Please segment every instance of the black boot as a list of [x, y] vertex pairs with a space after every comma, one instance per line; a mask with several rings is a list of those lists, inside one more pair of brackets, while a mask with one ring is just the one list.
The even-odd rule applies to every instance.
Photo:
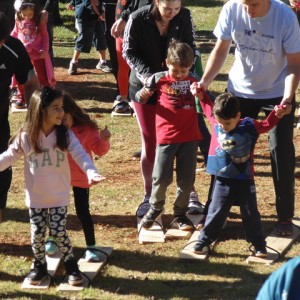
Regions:
[[39, 285], [42, 281], [46, 279], [48, 275], [47, 267], [47, 263], [42, 264], [41, 261], [35, 260], [34, 262], [34, 266], [30, 271], [26, 278], [29, 284], [34, 285]]
[[78, 267], [77, 261], [73, 258], [64, 262], [67, 276], [68, 276], [68, 283], [71, 285], [80, 285], [83, 281], [83, 279]]

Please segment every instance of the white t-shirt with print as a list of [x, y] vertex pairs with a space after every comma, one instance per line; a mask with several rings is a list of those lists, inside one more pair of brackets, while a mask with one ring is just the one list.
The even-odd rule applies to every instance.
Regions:
[[233, 40], [236, 46], [235, 53], [235, 61], [229, 73], [228, 91], [233, 92], [238, 96], [246, 98], [266, 99], [283, 96], [284, 88], [284, 81], [286, 76], [287, 66], [287, 61], [286, 54], [290, 54], [300, 52], [300, 31], [297, 19], [295, 13], [286, 5], [280, 1], [276, 0], [270, 0], [271, 5], [269, 11], [264, 17], [256, 18], [251, 18], [247, 13], [240, 0], [230, 0], [224, 6], [220, 14], [219, 19], [214, 31], [215, 36], [219, 39], [224, 40]]

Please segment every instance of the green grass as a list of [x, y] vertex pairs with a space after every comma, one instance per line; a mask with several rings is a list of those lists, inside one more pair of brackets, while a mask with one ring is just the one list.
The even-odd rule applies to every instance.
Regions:
[[[140, 138], [136, 118], [111, 118], [110, 113], [115, 92], [115, 83], [112, 75], [104, 75], [93, 69], [98, 59], [94, 49], [90, 55], [83, 55], [80, 63], [86, 67], [84, 74], [79, 75], [75, 84], [69, 76], [58, 82], [58, 86], [69, 91], [85, 109], [95, 117], [101, 126], [107, 125], [112, 132], [111, 151], [104, 157], [94, 162], [107, 179], [91, 189], [90, 202], [91, 211], [94, 217], [97, 244], [113, 247], [114, 251], [108, 265], [94, 281], [91, 288], [75, 293], [59, 293], [54, 286], [45, 291], [21, 290], [20, 285], [30, 267], [32, 255], [30, 244], [30, 237], [28, 213], [24, 203], [24, 183], [22, 162], [20, 160], [14, 168], [14, 175], [6, 212], [6, 221], [0, 225], [0, 299], [163, 299], [203, 299], [246, 300], [254, 299], [260, 287], [269, 274], [289, 258], [296, 256], [300, 251], [300, 246], [298, 240], [286, 255], [272, 266], [246, 264], [245, 260], [249, 254], [248, 243], [245, 241], [238, 208], [233, 207], [229, 220], [209, 261], [181, 261], [177, 257], [187, 241], [181, 240], [168, 241], [163, 244], [138, 245], [135, 212], [143, 194], [142, 181], [140, 174], [139, 162], [131, 160], [131, 154], [140, 147]], [[263, 135], [259, 141], [256, 160], [258, 203], [262, 216], [265, 232], [269, 233], [273, 228], [276, 218], [273, 187], [270, 171], [270, 165], [268, 154], [267, 135]], [[190, 0], [185, 3], [191, 8], [195, 21], [198, 45], [201, 51], [204, 65], [213, 46], [214, 39], [211, 34], [223, 1], [209, 1]], [[74, 48], [74, 20], [72, 12], [62, 11], [66, 27], [55, 27], [55, 40], [56, 72], [65, 72]], [[71, 201], [68, 219], [68, 230], [75, 249], [75, 254], [79, 258], [85, 246], [84, 238]], [[226, 75], [232, 59], [231, 55], [218, 77], [211, 86], [212, 91], [217, 94], [223, 92], [226, 85]], [[196, 188], [202, 201], [205, 201], [209, 185], [209, 176], [202, 173], [196, 175]], [[175, 195], [175, 186], [173, 182], [168, 191], [167, 198], [165, 224], [171, 219], [172, 205]], [[12, 133], [19, 127], [24, 118], [24, 114], [10, 114]], [[297, 166], [296, 199], [299, 199], [299, 147], [297, 147]], [[59, 274], [54, 278], [58, 280], [63, 277]], [[298, 142], [299, 133], [295, 131]]]

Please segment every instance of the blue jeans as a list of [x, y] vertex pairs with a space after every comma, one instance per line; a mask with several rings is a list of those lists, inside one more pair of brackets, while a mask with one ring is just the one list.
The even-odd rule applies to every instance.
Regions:
[[260, 215], [257, 206], [255, 184], [253, 180], [239, 180], [220, 177], [216, 177], [213, 188], [212, 196], [212, 200], [209, 206], [205, 225], [197, 240], [206, 245], [209, 245], [218, 238], [222, 230], [228, 216], [231, 208], [235, 201], [239, 200], [241, 216], [246, 236], [246, 240], [256, 246], [265, 246], [266, 244], [262, 229], [262, 225]]

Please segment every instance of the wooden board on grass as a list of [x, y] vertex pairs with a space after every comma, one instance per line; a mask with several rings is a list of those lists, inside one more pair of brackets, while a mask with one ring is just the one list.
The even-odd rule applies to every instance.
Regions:
[[12, 104], [11, 107], [11, 111], [12, 113], [21, 112], [27, 112], [27, 107], [21, 108], [16, 108], [14, 104]]
[[141, 226], [141, 222], [142, 218], [137, 218], [137, 219], [138, 239], [140, 244], [151, 243], [164, 243], [165, 241], [165, 235], [163, 229], [162, 218], [160, 217], [155, 221], [158, 223], [154, 223], [152, 227], [148, 229], [144, 228]]
[[273, 248], [271, 249], [267, 248], [267, 257], [265, 258], [260, 258], [253, 256], [249, 256], [246, 260], [247, 263], [258, 263], [265, 264], [269, 265], [273, 263], [277, 260], [279, 256], [278, 251], [280, 255], [284, 253], [289, 249], [293, 242], [299, 238], [300, 234], [300, 230], [296, 227], [300, 225], [300, 219], [293, 219], [293, 221], [292, 221], [296, 226], [294, 226], [293, 227], [293, 231], [292, 235], [288, 236], [280, 236], [276, 235], [275, 230], [275, 229], [272, 231], [270, 235], [266, 238], [266, 242], [268, 247]]
[[[80, 271], [85, 275], [82, 275], [83, 279], [83, 283], [81, 285], [73, 286], [69, 284], [66, 277], [62, 283], [58, 286], [58, 290], [61, 291], [80, 291], [89, 286], [90, 283], [97, 275], [103, 268], [106, 264], [107, 260], [107, 255], [109, 256], [110, 256], [113, 250], [113, 248], [109, 247], [100, 247], [98, 249], [106, 253], [108, 255], [103, 254], [105, 253], [100, 253], [101, 261], [97, 262], [88, 262], [83, 258], [81, 258], [78, 262], [79, 267]], [[87, 276], [88, 278], [85, 277]]]
[[[47, 268], [49, 275], [54, 276], [59, 266], [62, 256], [61, 252], [59, 251], [57, 251], [54, 255], [50, 256], [46, 255], [47, 267]], [[21, 288], [24, 289], [48, 289], [50, 286], [51, 282], [51, 278], [49, 276], [38, 285], [33, 285], [29, 284], [27, 279], [25, 278], [22, 284]]]
[[[192, 249], [193, 247], [196, 243], [200, 232], [199, 230], [195, 230], [191, 236], [187, 244], [181, 251], [179, 255], [179, 258], [182, 259], [201, 260], [206, 260], [208, 257], [208, 252], [204, 254], [201, 254], [201, 255], [193, 253]], [[210, 244], [210, 248], [211, 250], [214, 245], [214, 242], [211, 246]]]
[[[187, 244], [181, 251], [179, 255], [180, 260], [181, 259], [200, 260], [204, 260], [208, 259], [209, 255], [209, 251], [207, 253], [201, 254], [195, 254], [192, 250], [193, 246], [197, 243], [199, 234], [201, 230], [195, 230], [189, 240]], [[217, 242], [217, 240], [216, 240], [209, 246], [209, 250], [213, 250], [214, 247]], [[224, 224], [223, 228], [225, 228], [227, 221]], [[203, 215], [199, 215], [203, 218], [205, 216]], [[199, 224], [200, 220], [198, 223]]]

